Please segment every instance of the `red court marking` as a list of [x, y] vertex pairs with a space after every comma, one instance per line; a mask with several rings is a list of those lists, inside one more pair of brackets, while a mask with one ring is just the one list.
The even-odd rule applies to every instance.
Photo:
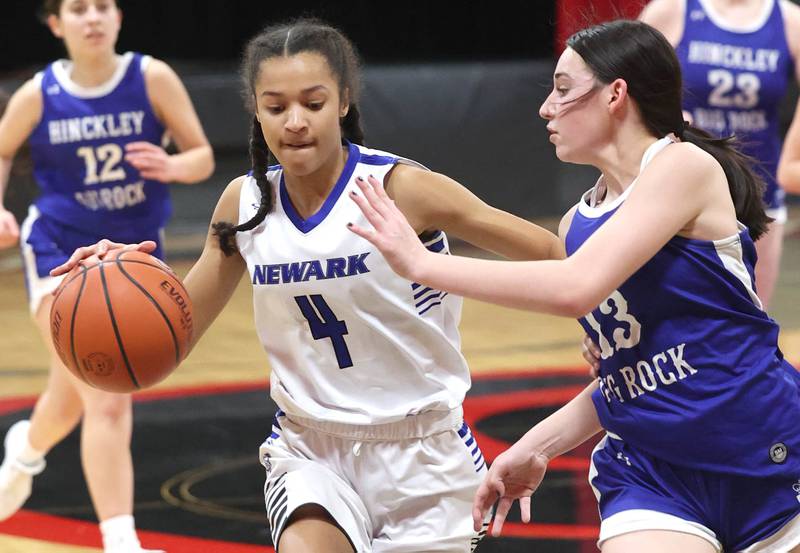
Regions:
[[[474, 430], [475, 424], [486, 417], [510, 410], [563, 404], [579, 393], [585, 386], [571, 386], [546, 389], [468, 397], [464, 404], [467, 420], [480, 443], [488, 461], [511, 445]], [[0, 524], [0, 533], [9, 535], [77, 546], [102, 547], [98, 525], [91, 522], [21, 510], [14, 516]], [[272, 547], [220, 541], [136, 529], [144, 547], [162, 547], [172, 553], [194, 553], [198, 551], [213, 551], [217, 553], [275, 553]], [[149, 402], [191, 396], [235, 393], [262, 390], [268, 394], [269, 384], [263, 381], [211, 384], [141, 391], [134, 394], [134, 402]], [[563, 539], [596, 539], [599, 529], [595, 526], [582, 526], [530, 523], [506, 523], [502, 536], [513, 537]], [[472, 376], [474, 380], [508, 380], [518, 378], [544, 378], [563, 375], [586, 375], [585, 368], [555, 369], [501, 370], [496, 373]], [[33, 407], [38, 396], [0, 398], [0, 415]], [[560, 457], [550, 462], [553, 469], [584, 471], [589, 467], [586, 459]]]
[[[511, 444], [505, 441], [494, 438], [478, 430], [477, 425], [480, 421], [494, 415], [523, 409], [550, 406], [560, 406], [568, 402], [585, 389], [584, 385], [558, 387], [536, 390], [528, 390], [467, 397], [464, 402], [465, 418], [481, 448], [485, 459], [489, 462], [493, 461], [497, 456], [508, 448]], [[578, 472], [586, 472], [589, 467], [588, 459], [581, 457], [560, 456], [552, 460], [549, 467], [554, 470], [566, 470]], [[531, 421], [531, 427], [537, 421]]]
[[548, 524], [513, 522], [505, 522], [500, 537], [505, 537], [549, 539], [580, 540], [592, 540], [596, 541], [599, 535], [599, 526], [595, 525]]
[[[0, 524], [0, 533], [14, 536], [41, 540], [69, 545], [102, 548], [102, 542], [98, 525], [90, 522], [21, 510], [12, 517]], [[161, 548], [173, 553], [191, 553], [202, 552], [227, 553], [274, 553], [274, 548], [269, 547], [182, 536], [137, 529], [137, 533], [145, 548]]]

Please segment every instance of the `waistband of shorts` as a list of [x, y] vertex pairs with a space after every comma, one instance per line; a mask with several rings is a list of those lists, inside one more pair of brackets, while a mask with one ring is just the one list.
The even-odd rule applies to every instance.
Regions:
[[421, 438], [452, 430], [458, 430], [463, 423], [463, 410], [460, 406], [449, 411], [428, 411], [407, 417], [398, 421], [386, 423], [367, 425], [357, 425], [317, 420], [293, 415], [286, 415], [288, 420], [303, 427], [319, 432], [339, 437], [361, 441], [388, 441]]

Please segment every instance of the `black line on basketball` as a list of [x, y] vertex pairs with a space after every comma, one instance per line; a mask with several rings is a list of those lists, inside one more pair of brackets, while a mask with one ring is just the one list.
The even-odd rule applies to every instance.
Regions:
[[[189, 296], [188, 292], [182, 282], [172, 270], [166, 263], [160, 264], [153, 263], [149, 263], [144, 261], [128, 259], [124, 257], [117, 256], [117, 260], [121, 260], [127, 263], [132, 263], [141, 264], [158, 268], [173, 277], [175, 281], [181, 288], [187, 297]], [[111, 261], [102, 261], [102, 263], [113, 262]]]
[[108, 309], [110, 318], [120, 351], [122, 355], [128, 373], [135, 387], [139, 390], [140, 386], [130, 365], [116, 322], [108, 291], [107, 284], [103, 267], [100, 265], [100, 274], [104, 295]]
[[[155, 307], [161, 315], [169, 330], [173, 341], [176, 359], [176, 363], [180, 363], [180, 349], [178, 339], [173, 327], [168, 317], [155, 298], [128, 273], [123, 266], [123, 261], [128, 263], [132, 262], [117, 257], [116, 261], [118, 268], [124, 276], [140, 290]], [[144, 263], [144, 264], [153, 266], [150, 264]]]
[[74, 304], [71, 318], [70, 335], [70, 348], [72, 355], [74, 366], [77, 367], [79, 374], [84, 381], [88, 384], [90, 383], [84, 374], [82, 366], [78, 362], [74, 344], [75, 328], [75, 321], [80, 300], [84, 289], [87, 276], [86, 275], [86, 268], [81, 265], [82, 269], [81, 273], [82, 279]]

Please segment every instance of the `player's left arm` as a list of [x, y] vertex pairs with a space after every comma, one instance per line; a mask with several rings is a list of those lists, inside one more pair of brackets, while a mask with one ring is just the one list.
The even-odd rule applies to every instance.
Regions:
[[433, 230], [442, 230], [450, 236], [457, 237], [484, 250], [515, 260], [560, 259], [565, 255], [561, 242], [552, 232], [514, 215], [488, 205], [459, 183], [447, 176], [407, 165], [400, 164], [389, 173], [386, 190], [409, 220], [418, 233]]
[[[800, 194], [800, 98], [795, 107], [793, 119], [785, 137], [777, 172], [777, 179], [780, 185], [789, 193]], [[794, 63], [796, 80], [800, 84], [800, 7], [787, 0], [781, 0], [781, 7], [784, 20], [786, 38]]]
[[656, 156], [639, 177], [635, 188], [618, 211], [571, 256], [562, 260], [526, 261], [496, 261], [434, 254], [423, 248], [395, 205], [386, 196], [377, 182], [372, 186], [361, 184], [361, 194], [353, 197], [367, 216], [375, 231], [350, 225], [351, 230], [376, 245], [396, 271], [406, 278], [433, 288], [509, 307], [573, 317], [580, 317], [591, 311], [659, 251], [669, 240], [680, 232], [694, 229], [699, 216], [707, 212], [716, 214], [723, 194], [728, 194], [721, 167], [710, 156], [691, 144], [674, 144]]
[[170, 66], [160, 60], [152, 59], [147, 66], [144, 73], [148, 96], [156, 116], [164, 125], [180, 152], [169, 156], [161, 146], [145, 142], [134, 142], [126, 145], [126, 160], [136, 167], [144, 178], [159, 180], [163, 182], [173, 182], [192, 184], [205, 180], [212, 174], [214, 167], [213, 153], [188, 93], [180, 79]]

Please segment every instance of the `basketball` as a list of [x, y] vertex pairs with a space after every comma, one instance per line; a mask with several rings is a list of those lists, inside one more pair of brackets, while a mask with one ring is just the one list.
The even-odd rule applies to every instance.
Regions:
[[190, 299], [180, 280], [165, 263], [143, 252], [117, 250], [109, 253], [104, 259], [93, 265], [79, 265], [66, 275], [56, 294], [50, 313], [50, 327], [54, 345], [62, 361], [78, 378], [94, 387], [107, 391], [125, 393], [152, 386], [165, 378], [186, 356], [192, 334], [192, 309]]

